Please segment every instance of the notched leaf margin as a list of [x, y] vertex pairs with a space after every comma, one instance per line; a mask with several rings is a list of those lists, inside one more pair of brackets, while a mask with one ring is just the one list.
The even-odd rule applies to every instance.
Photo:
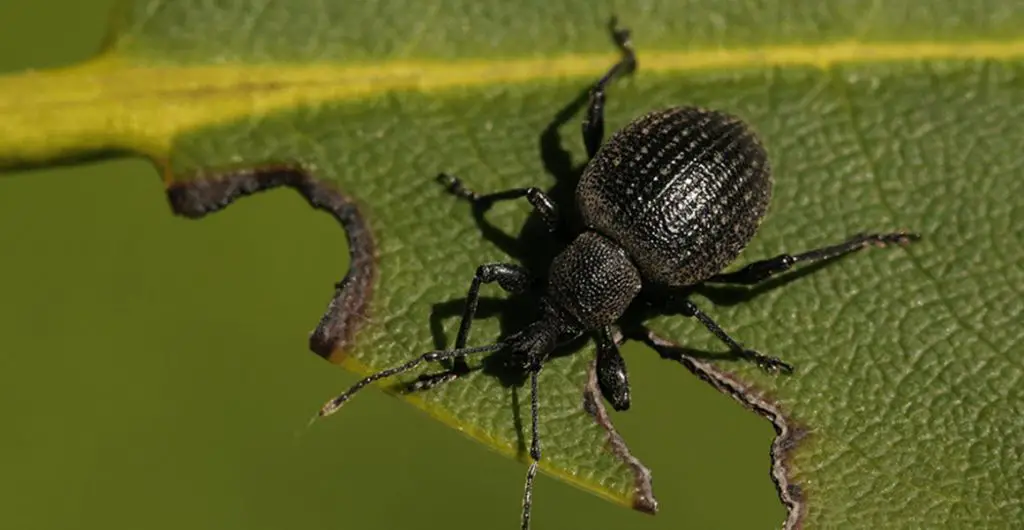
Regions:
[[607, 434], [607, 447], [614, 455], [622, 460], [634, 474], [634, 487], [632, 508], [639, 511], [653, 515], [657, 513], [658, 503], [653, 493], [652, 482], [652, 472], [639, 459], [632, 455], [625, 441], [615, 428], [604, 404], [597, 377], [596, 360], [589, 363], [587, 383], [584, 388], [583, 397], [583, 408]]
[[[270, 163], [261, 165], [198, 170], [186, 175], [167, 176], [167, 197], [173, 212], [187, 218], [198, 219], [223, 209], [239, 198], [281, 187], [293, 188], [314, 208], [331, 214], [342, 226], [348, 240], [351, 266], [347, 274], [335, 287], [335, 294], [322, 318], [309, 337], [309, 349], [335, 364], [342, 364], [346, 359], [345, 352], [350, 351], [356, 332], [368, 318], [368, 309], [378, 265], [375, 244], [368, 223], [355, 202], [326, 181], [317, 179], [314, 168], [302, 164], [288, 163]], [[622, 438], [615, 430], [605, 409], [597, 385], [595, 369], [592, 365], [585, 388], [583, 407], [607, 433], [609, 450], [624, 462], [634, 474], [636, 487], [632, 503], [634, 509], [654, 514], [658, 507], [651, 491], [650, 471], [631, 455]], [[575, 484], [570, 475], [555, 473], [557, 477]], [[415, 405], [436, 417], [436, 412], [421, 404]], [[447, 424], [452, 421], [438, 417]]]
[[794, 450], [809, 434], [808, 429], [787, 417], [779, 405], [754, 386], [742, 382], [733, 375], [717, 368], [711, 364], [685, 354], [676, 343], [659, 336], [651, 330], [644, 330], [640, 339], [658, 352], [662, 357], [676, 360], [698, 377], [711, 385], [717, 390], [732, 397], [749, 409], [766, 418], [772, 423], [776, 433], [770, 452], [771, 462], [770, 475], [780, 498], [787, 511], [787, 517], [782, 528], [786, 530], [798, 530], [802, 528], [806, 513], [806, 501], [803, 488], [793, 480], [790, 462]]
[[167, 196], [174, 213], [189, 218], [197, 219], [226, 207], [238, 198], [280, 187], [293, 188], [315, 209], [327, 212], [341, 224], [347, 237], [350, 257], [350, 268], [342, 280], [335, 285], [335, 293], [317, 327], [310, 333], [309, 342], [310, 349], [322, 357], [336, 364], [340, 363], [351, 346], [357, 330], [366, 321], [377, 265], [376, 247], [368, 224], [355, 202], [326, 181], [315, 178], [313, 168], [299, 164], [267, 164], [249, 167], [226, 168], [217, 170], [200, 170], [180, 180], [168, 180]]

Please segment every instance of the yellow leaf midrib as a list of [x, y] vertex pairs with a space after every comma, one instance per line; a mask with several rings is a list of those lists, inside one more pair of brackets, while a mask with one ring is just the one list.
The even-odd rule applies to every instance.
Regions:
[[[594, 78], [602, 73], [617, 59], [613, 53], [567, 55], [543, 58], [437, 61], [387, 61], [376, 64], [237, 64], [181, 66], [162, 65], [146, 66], [112, 54], [69, 68], [0, 76], [0, 161], [35, 161], [97, 150], [128, 149], [158, 158], [166, 156], [174, 137], [186, 131], [299, 106], [364, 98], [391, 91], [435, 92], [466, 87], [512, 84], [572, 78]], [[791, 67], [830, 68], [845, 64], [951, 60], [1010, 60], [1024, 57], [1024, 40], [1005, 41], [867, 43], [858, 42], [697, 51], [639, 51], [641, 73], [680, 73], [714, 70]]]

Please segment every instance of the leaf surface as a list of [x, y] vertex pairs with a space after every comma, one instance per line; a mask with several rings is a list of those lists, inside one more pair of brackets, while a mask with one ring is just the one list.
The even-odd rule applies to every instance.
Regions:
[[[575, 111], [587, 86], [616, 60], [603, 27], [614, 12], [633, 29], [641, 70], [611, 88], [608, 105], [609, 130], [644, 112], [671, 105], [694, 104], [726, 110], [750, 122], [761, 133], [772, 159], [777, 186], [769, 214], [741, 262], [833, 243], [854, 233], [905, 228], [924, 233], [924, 241], [905, 250], [866, 251], [767, 292], [712, 291], [695, 300], [745, 344], [784, 358], [799, 368], [789, 379], [765, 376], [749, 365], [713, 356], [723, 349], [694, 322], [669, 314], [649, 321], [661, 338], [713, 353], [686, 360], [693, 369], [773, 420], [785, 436], [775, 443], [775, 477], [790, 508], [789, 524], [853, 527], [1001, 526], [1020, 520], [1024, 483], [1018, 440], [1024, 439], [1020, 353], [1024, 279], [1021, 251], [1023, 9], [1013, 3], [939, 3], [923, 7], [859, 1], [826, 8], [800, 2], [649, 2], [642, 7], [570, 2], [368, 3], [297, 0], [290, 2], [128, 2], [115, 16], [108, 49], [93, 62], [58, 70], [24, 73], [0, 79], [0, 161], [8, 165], [36, 163], [112, 150], [138, 151], [159, 163], [178, 212], [197, 215], [215, 207], [251, 174], [292, 185], [347, 224], [356, 275], [335, 301], [335, 330], [324, 353], [358, 374], [393, 366], [420, 352], [451, 345], [467, 287], [477, 264], [518, 260], [541, 273], [554, 250], [524, 204], [498, 204], [481, 220], [432, 181], [438, 172], [456, 173], [481, 192], [531, 185], [553, 188], [556, 198], [571, 199], [571, 180], [584, 160]], [[541, 375], [544, 470], [622, 504], [649, 507], [639, 467], [608, 443], [609, 433], [582, 407], [592, 349], [589, 344], [551, 361]], [[405, 399], [505, 454], [522, 456], [529, 394], [513, 380], [477, 372], [465, 380]], [[470, 344], [489, 343], [529, 321], [531, 299], [510, 300], [490, 289]]]

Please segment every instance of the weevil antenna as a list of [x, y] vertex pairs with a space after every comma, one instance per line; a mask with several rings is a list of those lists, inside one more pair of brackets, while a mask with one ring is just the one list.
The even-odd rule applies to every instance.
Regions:
[[314, 420], [331, 415], [335, 412], [357, 392], [368, 385], [378, 380], [400, 374], [409, 371], [424, 362], [439, 361], [458, 357], [463, 355], [495, 351], [505, 347], [505, 343], [500, 342], [488, 345], [448, 350], [438, 350], [425, 353], [401, 365], [388, 369], [382, 370], [366, 377], [357, 382], [345, 392], [327, 402], [320, 410]]
[[535, 359], [531, 363], [530, 369], [531, 397], [531, 444], [529, 453], [532, 461], [529, 467], [525, 483], [521, 520], [521, 530], [528, 530], [532, 513], [533, 487], [534, 481], [541, 455], [540, 437], [538, 432], [539, 418], [538, 375], [541, 368], [540, 362]]

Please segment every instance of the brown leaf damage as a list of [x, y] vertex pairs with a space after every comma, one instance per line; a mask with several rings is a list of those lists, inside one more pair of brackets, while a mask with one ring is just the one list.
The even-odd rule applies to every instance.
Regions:
[[806, 507], [802, 488], [792, 480], [792, 470], [790, 465], [792, 454], [798, 444], [808, 436], [807, 429], [787, 418], [777, 403], [767, 397], [763, 392], [751, 385], [743, 383], [731, 374], [723, 371], [711, 364], [688, 355], [674, 343], [657, 335], [652, 331], [644, 329], [644, 335], [640, 338], [659, 353], [662, 357], [678, 361], [690, 371], [719, 391], [730, 396], [758, 414], [768, 419], [774, 427], [777, 435], [771, 446], [771, 477], [775, 485], [779, 496], [787, 511], [787, 517], [783, 527], [786, 530], [801, 529], [805, 517]]
[[607, 447], [629, 467], [634, 476], [633, 508], [639, 511], [654, 515], [659, 507], [653, 492], [651, 471], [639, 459], [632, 455], [622, 436], [616, 431], [606, 410], [598, 384], [596, 365], [596, 361], [591, 361], [588, 370], [588, 378], [584, 390], [583, 409], [592, 416], [597, 424], [607, 432]]
[[267, 165], [198, 172], [190, 177], [169, 184], [167, 192], [171, 207], [176, 214], [191, 218], [199, 218], [222, 209], [238, 198], [279, 187], [287, 187], [295, 190], [315, 209], [327, 212], [341, 224], [347, 237], [350, 256], [350, 267], [345, 277], [335, 285], [335, 293], [317, 327], [311, 332], [309, 340], [310, 348], [319, 355], [336, 363], [341, 361], [344, 352], [350, 348], [356, 332], [367, 317], [369, 302], [377, 266], [374, 241], [367, 222], [354, 201], [326, 182], [316, 179], [309, 168], [295, 164], [269, 164]]

